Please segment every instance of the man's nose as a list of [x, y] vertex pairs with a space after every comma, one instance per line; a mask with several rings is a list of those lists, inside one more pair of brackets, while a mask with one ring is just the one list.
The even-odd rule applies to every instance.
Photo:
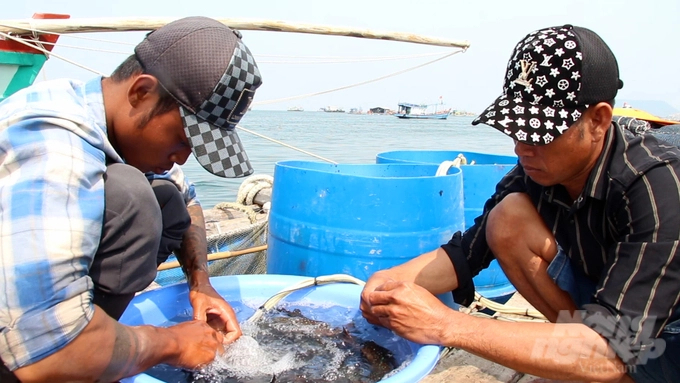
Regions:
[[514, 151], [517, 156], [529, 156], [533, 155], [535, 147], [518, 141], [516, 141]]
[[188, 158], [191, 153], [192, 152], [190, 148], [187, 147], [182, 150], [177, 151], [171, 155], [170, 159], [175, 163], [182, 165], [186, 162]]

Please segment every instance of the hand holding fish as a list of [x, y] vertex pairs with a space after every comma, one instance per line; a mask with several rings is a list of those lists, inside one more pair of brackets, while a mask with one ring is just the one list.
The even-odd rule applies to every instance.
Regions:
[[193, 369], [209, 363], [213, 361], [217, 354], [223, 352], [223, 335], [209, 326], [206, 322], [197, 320], [184, 322], [168, 328], [168, 330], [172, 331], [175, 335], [178, 353], [176, 355], [176, 359], [168, 361], [167, 363], [174, 366]]
[[400, 282], [389, 280], [375, 288], [372, 292], [368, 293], [368, 301], [371, 307], [370, 311], [373, 316], [378, 318], [380, 324], [392, 330], [400, 336], [417, 343], [424, 344], [441, 344], [447, 329], [452, 328], [450, 324], [452, 310], [446, 306], [426, 289], [412, 282]]
[[364, 318], [370, 323], [376, 325], [382, 325], [378, 317], [373, 312], [369, 297], [373, 291], [375, 291], [377, 287], [388, 281], [395, 281], [390, 276], [386, 275], [384, 271], [380, 271], [372, 275], [365, 284], [361, 294], [360, 309]]
[[222, 334], [224, 344], [230, 344], [239, 338], [242, 334], [236, 315], [232, 307], [215, 290], [209, 283], [207, 283], [191, 289], [189, 294], [189, 298], [193, 308], [194, 314], [194, 319], [206, 322], [214, 329]]

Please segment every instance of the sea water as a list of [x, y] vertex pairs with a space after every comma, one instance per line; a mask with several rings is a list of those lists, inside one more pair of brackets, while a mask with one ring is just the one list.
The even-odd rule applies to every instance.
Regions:
[[[391, 115], [347, 114], [343, 113], [274, 111], [252, 110], [245, 115], [240, 124], [245, 128], [338, 163], [375, 163], [375, 156], [381, 152], [396, 150], [455, 150], [505, 155], [513, 155], [513, 141], [506, 135], [486, 125], [471, 126], [472, 116], [451, 116], [446, 120], [418, 120], [400, 119]], [[238, 189], [244, 179], [227, 179], [215, 176], [205, 171], [191, 155], [183, 168], [188, 176], [196, 185], [203, 208], [211, 208], [219, 202], [235, 202]], [[275, 162], [289, 160], [324, 161], [240, 130], [239, 134], [256, 173], [273, 175]]]
[[[305, 382], [348, 382], [371, 383], [395, 374], [409, 364], [413, 356], [409, 343], [385, 328], [371, 325], [363, 319], [354, 317], [354, 310], [339, 306], [324, 306], [301, 302], [291, 303], [282, 303], [267, 312], [257, 321], [244, 321], [240, 324], [243, 334], [237, 341], [226, 347], [225, 352], [217, 356], [214, 362], [196, 371], [189, 371], [160, 364], [145, 373], [167, 383], [227, 383], [284, 382], [298, 381]], [[241, 318], [244, 314], [253, 315], [254, 309], [245, 304], [234, 307]], [[186, 313], [181, 313], [162, 325], [167, 326], [190, 319]]]

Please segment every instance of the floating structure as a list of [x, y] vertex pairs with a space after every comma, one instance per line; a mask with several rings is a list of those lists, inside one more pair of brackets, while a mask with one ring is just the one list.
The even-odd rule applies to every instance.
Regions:
[[396, 117], [403, 119], [446, 119], [450, 113], [450, 109], [446, 108], [442, 108], [442, 104], [421, 104], [399, 103], [397, 112], [395, 114]]
[[342, 107], [332, 106], [327, 106], [320, 109], [325, 112], [336, 113], [344, 113], [345, 111]]

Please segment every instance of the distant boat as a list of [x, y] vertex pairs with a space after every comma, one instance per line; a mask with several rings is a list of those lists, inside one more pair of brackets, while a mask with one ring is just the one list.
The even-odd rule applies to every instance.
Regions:
[[421, 104], [399, 103], [397, 113], [393, 114], [397, 117], [404, 119], [446, 119], [450, 113], [451, 109], [444, 109], [442, 104]]
[[287, 110], [290, 111], [304, 111], [304, 109], [303, 108], [298, 106], [293, 106], [295, 107], [291, 107]]
[[327, 112], [344, 113], [345, 111], [343, 108], [335, 106], [328, 106], [320, 109], [323, 110], [321, 111]]
[[370, 108], [368, 114], [385, 114], [389, 111], [388, 110], [387, 108], [379, 107], [373, 107], [375, 108]]

